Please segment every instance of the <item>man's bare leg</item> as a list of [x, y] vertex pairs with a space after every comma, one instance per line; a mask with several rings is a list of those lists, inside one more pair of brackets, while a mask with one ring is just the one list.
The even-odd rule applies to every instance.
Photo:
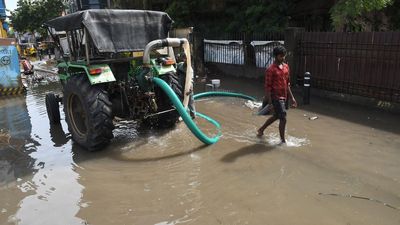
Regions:
[[286, 122], [287, 122], [286, 118], [282, 118], [281, 120], [280, 118], [279, 126], [279, 130], [281, 141], [282, 143], [286, 143], [285, 136], [285, 130]]
[[271, 117], [267, 119], [267, 120], [257, 131], [257, 136], [260, 137], [263, 135], [265, 129], [274, 122], [278, 119], [275, 115]]

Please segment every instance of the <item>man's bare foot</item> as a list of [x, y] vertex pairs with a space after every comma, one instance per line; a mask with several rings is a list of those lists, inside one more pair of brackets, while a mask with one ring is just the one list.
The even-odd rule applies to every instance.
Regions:
[[286, 141], [285, 140], [281, 140], [281, 142], [277, 145], [282, 146], [286, 146]]

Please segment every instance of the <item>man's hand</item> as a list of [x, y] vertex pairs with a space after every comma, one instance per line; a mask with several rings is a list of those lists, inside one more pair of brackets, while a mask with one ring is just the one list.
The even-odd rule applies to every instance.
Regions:
[[296, 100], [294, 99], [296, 98], [292, 98], [292, 103], [291, 107], [293, 108], [297, 108], [298, 105]]

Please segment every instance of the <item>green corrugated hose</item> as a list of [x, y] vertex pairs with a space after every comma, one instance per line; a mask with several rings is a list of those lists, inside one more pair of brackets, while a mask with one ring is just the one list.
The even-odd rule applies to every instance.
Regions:
[[[189, 115], [189, 114], [182, 104], [180, 100], [174, 92], [166, 82], [159, 78], [154, 77], [153, 82], [159, 86], [167, 95], [170, 99], [185, 123], [190, 130], [199, 140], [208, 145], [216, 143], [219, 139], [221, 135], [221, 126], [218, 122], [211, 118], [203, 114], [196, 112], [196, 115], [206, 120], [212, 124], [216, 127], [218, 131], [217, 135], [213, 137], [209, 137], [202, 132], [194, 122]], [[203, 98], [215, 96], [230, 97], [235, 97], [242, 98], [250, 100], [255, 101], [256, 99], [250, 96], [238, 93], [226, 92], [205, 92], [194, 95], [194, 99], [198, 99]]]
[[197, 94], [193, 96], [195, 100], [197, 99], [209, 97], [215, 97], [213, 96], [222, 97], [234, 97], [241, 98], [253, 101], [255, 101], [257, 100], [253, 97], [239, 93], [227, 92], [223, 92], [213, 91], [211, 92], [205, 92]]

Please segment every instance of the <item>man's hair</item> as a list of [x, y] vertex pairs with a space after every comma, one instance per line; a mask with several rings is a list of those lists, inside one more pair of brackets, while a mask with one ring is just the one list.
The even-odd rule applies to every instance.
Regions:
[[278, 46], [274, 48], [273, 51], [273, 56], [276, 57], [279, 55], [284, 54], [282, 55], [286, 55], [286, 49], [282, 46]]

